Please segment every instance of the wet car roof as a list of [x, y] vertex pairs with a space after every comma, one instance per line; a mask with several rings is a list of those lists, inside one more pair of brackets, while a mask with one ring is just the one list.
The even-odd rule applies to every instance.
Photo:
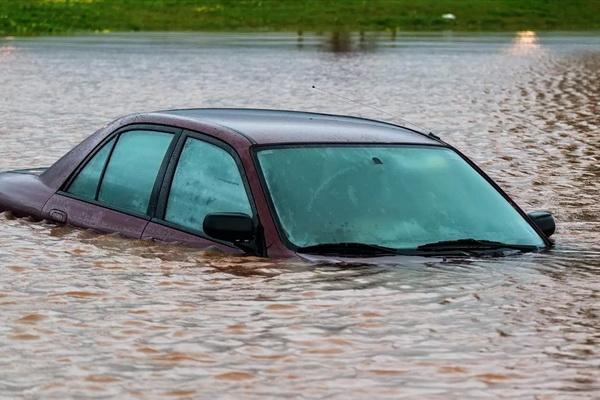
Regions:
[[168, 110], [151, 113], [156, 114], [181, 117], [199, 122], [219, 125], [235, 131], [257, 144], [310, 143], [396, 143], [439, 144], [437, 141], [420, 132], [385, 122], [355, 117], [331, 115], [307, 112], [276, 110], [219, 108], [192, 109]]

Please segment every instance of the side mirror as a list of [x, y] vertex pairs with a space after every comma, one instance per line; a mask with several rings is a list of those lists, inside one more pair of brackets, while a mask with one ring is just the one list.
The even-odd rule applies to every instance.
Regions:
[[212, 213], [205, 216], [203, 223], [203, 231], [209, 236], [216, 239], [235, 243], [249, 241], [253, 239], [255, 235], [255, 230], [254, 223], [251, 217], [242, 213]]
[[527, 214], [533, 221], [540, 230], [549, 238], [555, 231], [556, 226], [555, 221], [551, 213], [547, 211], [534, 211]]

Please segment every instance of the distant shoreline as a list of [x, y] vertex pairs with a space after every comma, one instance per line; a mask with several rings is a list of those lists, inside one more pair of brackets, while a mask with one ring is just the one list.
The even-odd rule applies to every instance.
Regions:
[[32, 0], [8, 1], [0, 0], [0, 36], [26, 36], [148, 31], [175, 32], [302, 32], [362, 31], [383, 32], [438, 32], [443, 31], [468, 32], [563, 31], [600, 31], [600, 1], [596, 0], [480, 0], [340, 0], [237, 0], [190, 0], [175, 2], [140, 0]]

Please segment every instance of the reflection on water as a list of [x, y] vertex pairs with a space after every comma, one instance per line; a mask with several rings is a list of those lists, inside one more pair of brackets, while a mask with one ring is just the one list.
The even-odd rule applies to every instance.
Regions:
[[47, 165], [109, 119], [129, 112], [191, 106], [238, 106], [275, 107], [355, 114], [384, 119], [372, 109], [340, 101], [310, 89], [313, 84], [348, 98], [359, 98], [382, 109], [431, 128], [470, 155], [527, 210], [549, 208], [558, 216], [557, 248], [551, 252], [498, 259], [433, 261], [418, 265], [315, 265], [230, 256], [177, 246], [166, 246], [0, 215], [0, 398], [259, 398], [270, 397], [343, 398], [480, 398], [484, 396], [518, 398], [593, 398], [599, 392], [600, 272], [600, 146], [598, 110], [600, 99], [600, 38], [583, 35], [564, 36], [527, 33], [512, 35], [456, 36], [388, 34], [375, 37], [357, 34], [229, 35], [156, 34], [0, 40], [0, 169]]
[[376, 50], [377, 42], [378, 44], [379, 35], [371, 34], [367, 34], [364, 32], [359, 32], [357, 35], [349, 32], [332, 32], [323, 40], [324, 44], [324, 49], [333, 53], [348, 53], [370, 51]]
[[517, 32], [512, 46], [510, 47], [509, 52], [513, 54], [520, 55], [525, 55], [540, 50], [540, 45], [536, 33], [532, 31], [520, 31], [522, 32]]
[[15, 46], [7, 45], [3, 45], [1, 46], [0, 47], [0, 58], [5, 57], [9, 57], [16, 49], [16, 47]]

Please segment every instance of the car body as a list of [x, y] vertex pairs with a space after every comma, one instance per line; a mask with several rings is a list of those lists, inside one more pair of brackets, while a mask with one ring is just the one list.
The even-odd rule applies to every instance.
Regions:
[[[403, 167], [415, 170], [411, 188], [426, 180], [417, 169], [429, 162], [431, 171], [439, 171], [439, 165], [458, 167], [479, 185], [464, 189], [462, 202], [484, 190], [505, 211], [527, 238], [526, 244], [533, 249], [545, 249], [553, 244], [548, 238], [554, 232], [554, 222], [549, 212], [526, 214], [486, 175], [470, 160], [436, 136], [390, 123], [354, 117], [292, 111], [244, 109], [181, 109], [129, 115], [118, 119], [97, 131], [48, 168], [13, 171], [0, 174], [0, 210], [104, 232], [118, 232], [128, 237], [186, 244], [201, 247], [214, 247], [230, 253], [275, 257], [293, 257], [304, 254], [331, 254], [359, 256], [383, 256], [392, 253], [354, 245], [352, 239], [360, 236], [357, 230], [389, 230], [390, 222], [385, 209], [407, 197], [410, 191], [380, 191], [384, 187], [395, 187]], [[329, 235], [344, 245], [337, 250], [317, 251], [319, 241], [308, 239], [301, 229], [309, 231], [320, 223], [329, 226], [339, 205], [339, 212], [355, 215], [366, 209], [365, 218], [353, 220], [353, 225], [322, 231], [315, 228], [317, 235]], [[422, 200], [412, 199], [413, 208], [427, 218], [428, 211], [417, 208], [425, 201], [432, 210], [438, 206], [430, 197], [441, 198], [454, 190], [451, 186], [438, 194], [422, 185]], [[443, 236], [453, 220], [450, 210], [439, 210], [435, 220], [449, 218], [445, 226], [436, 227], [435, 235], [421, 233], [422, 238], [457, 239], [458, 234]], [[449, 169], [431, 187], [443, 186], [455, 174]], [[482, 220], [494, 218], [493, 211], [482, 208], [476, 216]], [[291, 194], [295, 199], [277, 198], [274, 192]], [[412, 223], [401, 229], [408, 230], [419, 222], [409, 215]], [[462, 247], [455, 244], [444, 251], [461, 251]], [[395, 170], [393, 174], [382, 172], [381, 166]], [[360, 159], [360, 166], [355, 168], [355, 159]], [[199, 203], [203, 211], [193, 211]], [[395, 244], [391, 236], [386, 244]], [[471, 227], [484, 222], [475, 220]], [[364, 184], [355, 182], [357, 175]], [[292, 235], [290, 225], [298, 232]], [[458, 180], [451, 185], [462, 186]]]

